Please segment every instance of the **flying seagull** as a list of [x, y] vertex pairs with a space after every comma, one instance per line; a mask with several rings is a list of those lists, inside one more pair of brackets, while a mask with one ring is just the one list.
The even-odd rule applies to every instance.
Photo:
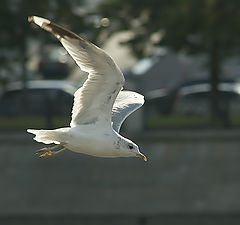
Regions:
[[124, 120], [132, 113], [144, 104], [144, 97], [136, 92], [122, 90], [125, 80], [123, 74], [110, 56], [101, 49], [78, 35], [52, 22], [47, 19], [35, 16], [31, 16], [27, 20], [36, 24], [45, 30], [50, 32], [57, 37], [67, 51], [82, 70], [88, 72], [88, 77], [83, 86], [76, 91], [74, 95], [74, 102], [72, 112], [72, 119], [69, 127], [67, 127], [51, 130], [39, 130], [29, 129], [26, 131], [35, 135], [34, 139], [45, 144], [56, 144], [52, 147], [46, 147], [37, 151], [40, 157], [45, 157], [54, 155], [66, 150], [70, 150], [74, 152], [81, 153], [98, 157], [139, 157], [146, 161], [147, 159], [139, 150], [138, 146], [130, 140], [120, 135], [119, 130]]

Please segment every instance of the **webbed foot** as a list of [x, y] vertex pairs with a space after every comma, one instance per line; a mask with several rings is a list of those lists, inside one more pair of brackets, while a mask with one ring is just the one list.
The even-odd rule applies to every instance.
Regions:
[[56, 150], [54, 150], [63, 146], [64, 145], [60, 144], [52, 147], [45, 147], [41, 149], [36, 151], [36, 154], [39, 155], [40, 158], [44, 158], [55, 155], [67, 149], [68, 148], [63, 147], [62, 149]]

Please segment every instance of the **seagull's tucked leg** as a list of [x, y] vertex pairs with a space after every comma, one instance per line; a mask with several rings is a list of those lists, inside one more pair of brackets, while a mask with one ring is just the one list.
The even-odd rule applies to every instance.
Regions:
[[67, 148], [65, 147], [61, 148], [63, 149], [55, 150], [56, 149], [60, 148], [64, 145], [63, 144], [59, 144], [57, 145], [56, 145], [52, 147], [45, 147], [41, 149], [36, 151], [36, 154], [39, 155], [40, 158], [44, 158], [46, 157], [55, 155], [65, 150], [67, 150]]

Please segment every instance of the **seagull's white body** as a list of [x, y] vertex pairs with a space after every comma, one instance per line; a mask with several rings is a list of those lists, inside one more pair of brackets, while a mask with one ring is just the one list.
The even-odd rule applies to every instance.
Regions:
[[46, 144], [58, 144], [72, 151], [100, 157], [131, 157], [129, 156], [141, 157], [146, 160], [145, 156], [139, 152], [138, 146], [126, 138], [122, 137], [119, 133], [121, 125], [127, 116], [144, 104], [144, 97], [136, 92], [126, 91], [121, 90], [124, 84], [124, 77], [122, 73], [111, 57], [98, 47], [75, 34], [48, 20], [34, 16], [29, 18], [29, 22], [33, 22], [56, 36], [81, 69], [89, 73], [88, 78], [82, 87], [78, 89], [74, 95], [74, 103], [72, 113], [72, 119], [69, 127], [52, 130], [36, 130], [28, 129], [28, 132], [35, 134], [35, 140]]
[[71, 128], [69, 127], [52, 130], [32, 130], [30, 129], [27, 131], [36, 135], [35, 140], [47, 144], [52, 144], [50, 143], [58, 144], [62, 143], [66, 148], [74, 152], [86, 154], [99, 157], [127, 157], [132, 156], [132, 152], [125, 152], [121, 149], [121, 145], [126, 139], [121, 136], [117, 133], [106, 127], [96, 126], [92, 124], [88, 125], [79, 126]]

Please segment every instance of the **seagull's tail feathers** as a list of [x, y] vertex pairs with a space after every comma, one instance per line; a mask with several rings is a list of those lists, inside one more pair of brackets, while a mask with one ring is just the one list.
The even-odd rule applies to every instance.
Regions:
[[55, 144], [59, 144], [63, 142], [64, 142], [64, 133], [62, 129], [50, 130], [41, 130], [27, 129], [27, 132], [30, 133], [34, 134], [35, 136], [36, 137], [32, 138], [38, 142], [41, 142], [45, 144], [50, 144], [54, 143]]

